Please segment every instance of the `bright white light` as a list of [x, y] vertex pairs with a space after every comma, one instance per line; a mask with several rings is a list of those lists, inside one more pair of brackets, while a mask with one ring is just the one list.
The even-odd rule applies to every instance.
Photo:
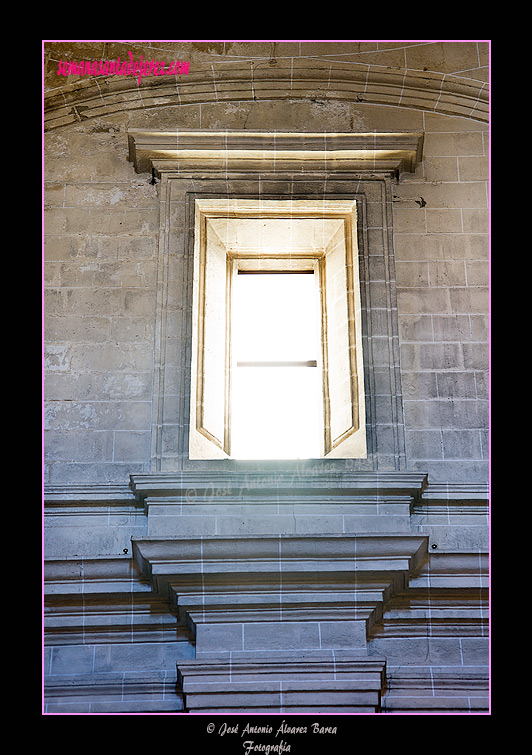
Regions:
[[238, 362], [272, 362], [317, 361], [319, 345], [318, 301], [314, 275], [304, 274], [257, 274], [253, 275], [238, 275], [236, 280], [233, 328], [233, 379], [231, 431], [232, 437], [232, 457], [252, 459], [312, 458], [320, 456], [321, 406], [321, 381], [318, 368], [305, 366], [237, 366]]
[[232, 333], [234, 354], [237, 361], [298, 361], [317, 359], [318, 346], [317, 303], [314, 274], [246, 274], [237, 276], [233, 331]]

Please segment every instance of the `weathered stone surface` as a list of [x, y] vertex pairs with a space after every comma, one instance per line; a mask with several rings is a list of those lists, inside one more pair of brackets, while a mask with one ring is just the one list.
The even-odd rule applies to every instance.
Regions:
[[[489, 42], [104, 42], [44, 43], [44, 397], [45, 713], [156, 713], [194, 711], [277, 713], [485, 713], [489, 708], [488, 586], [489, 296]], [[190, 461], [187, 456], [192, 322], [193, 198], [206, 197], [357, 199], [368, 458], [318, 460], [296, 463]], [[129, 59], [188, 60], [190, 73], [165, 76], [57, 75], [59, 62]], [[190, 131], [188, 147], [218, 146], [224, 158], [177, 154], [177, 134]], [[226, 155], [227, 145], [268, 147], [270, 155]], [[396, 147], [368, 170], [369, 144]], [[365, 146], [365, 155], [332, 155], [331, 147]], [[130, 145], [143, 133], [151, 134], [151, 147], [138, 152]], [[304, 163], [284, 146], [312, 152]], [[164, 142], [170, 152], [155, 154], [154, 147]]]

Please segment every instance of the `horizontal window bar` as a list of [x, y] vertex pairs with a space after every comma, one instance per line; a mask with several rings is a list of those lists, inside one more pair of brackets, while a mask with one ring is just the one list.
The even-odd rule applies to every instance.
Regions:
[[237, 367], [317, 367], [317, 360], [309, 360], [307, 361], [245, 361], [237, 362]]

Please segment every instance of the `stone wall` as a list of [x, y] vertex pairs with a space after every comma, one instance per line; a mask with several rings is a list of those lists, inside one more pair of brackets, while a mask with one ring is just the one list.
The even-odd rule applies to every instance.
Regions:
[[[425, 135], [423, 161], [414, 175], [394, 186], [393, 218], [408, 468], [428, 471], [433, 482], [483, 483], [487, 480], [488, 244], [488, 125], [482, 120], [441, 113], [414, 107], [348, 100], [346, 93], [338, 100], [318, 80], [314, 92], [269, 99], [212, 101], [211, 93], [204, 92], [204, 102], [181, 105], [174, 103], [127, 110], [117, 107], [45, 132], [45, 277], [46, 481], [51, 483], [92, 482], [123, 482], [129, 473], [148, 470], [151, 427], [159, 189], [127, 161], [127, 129], [132, 128], [260, 129], [318, 131], [422, 131]], [[387, 44], [275, 44], [275, 64], [312, 63], [313, 70], [366, 63], [370, 68], [404, 75], [425, 70], [455, 75], [458, 81], [485, 82], [487, 73], [486, 43]], [[134, 45], [133, 53], [153, 56], [155, 48], [170, 61], [178, 53], [204, 81], [210, 66], [244, 60], [256, 67], [268, 65], [271, 45], [199, 44], [159, 49], [155, 42], [148, 50]], [[102, 59], [104, 46], [49, 43], [45, 46], [47, 95], [76, 85], [75, 78], [56, 75], [58, 60]], [[107, 58], [126, 57], [123, 46], [106, 44]]]
[[[253, 684], [257, 712], [282, 711], [283, 690], [291, 689], [293, 709], [314, 708], [318, 688], [325, 710], [338, 712], [485, 711], [487, 707], [487, 579], [489, 183], [488, 104], [489, 44], [485, 42], [230, 42], [178, 43], [48, 42], [44, 44], [44, 330], [45, 640], [46, 712], [178, 712], [196, 707], [217, 710], [232, 678], [232, 711], [243, 709], [238, 684]], [[392, 243], [401, 395], [397, 396], [405, 445], [396, 471], [362, 472], [350, 467], [272, 466], [235, 479], [235, 468], [208, 478], [209, 468], [192, 472], [176, 454], [176, 468], [161, 477], [153, 467], [154, 428], [159, 415], [160, 237], [164, 184], [148, 170], [136, 172], [127, 143], [133, 128], [154, 131], [239, 131], [363, 133], [412, 132], [423, 134], [423, 155], [415, 171], [391, 182]], [[186, 227], [176, 225], [168, 307], [175, 331], [167, 342], [167, 358], [182, 367], [164, 390], [177, 395], [187, 383], [183, 353], [188, 349]], [[59, 61], [129, 60], [139, 58], [189, 62], [188, 73], [163, 77], [58, 76]], [[246, 563], [260, 543], [268, 579], [281, 596], [259, 607], [265, 577]], [[194, 591], [206, 565], [213, 571], [202, 585], [202, 611], [198, 610]], [[172, 425], [183, 427], [185, 420], [176, 401]], [[170, 564], [182, 572], [183, 595]], [[187, 549], [195, 555], [178, 568]], [[239, 599], [226, 597], [243, 585]], [[335, 675], [341, 658], [346, 673]], [[228, 658], [235, 672], [226, 678]]]

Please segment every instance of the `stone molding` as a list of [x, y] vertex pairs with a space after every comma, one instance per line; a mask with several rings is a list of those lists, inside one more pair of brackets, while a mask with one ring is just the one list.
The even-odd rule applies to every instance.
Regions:
[[270, 485], [277, 493], [284, 484], [289, 484], [291, 490], [297, 489], [299, 479], [301, 488], [306, 480], [315, 480], [311, 488], [318, 490], [323, 487], [328, 491], [335, 489], [334, 482], [343, 482], [342, 487], [354, 485], [356, 489], [382, 490], [391, 491], [395, 485], [401, 486], [401, 490], [410, 489], [420, 504], [435, 505], [451, 502], [458, 506], [461, 502], [486, 508], [489, 503], [489, 489], [487, 484], [449, 483], [429, 483], [426, 473], [411, 472], [352, 473], [325, 469], [321, 471], [306, 469], [303, 462], [292, 466], [276, 465], [274, 470], [254, 470], [238, 472], [228, 471], [201, 473], [184, 472], [131, 475], [129, 484], [74, 483], [61, 485], [44, 483], [43, 488], [43, 500], [45, 505], [77, 504], [86, 502], [105, 503], [113, 501], [137, 505], [148, 497], [174, 495], [183, 496], [183, 491], [198, 484], [204, 490], [222, 480], [224, 486], [237, 487], [243, 483], [251, 483], [249, 492], [257, 491], [257, 495]]
[[449, 668], [433, 666], [429, 670], [417, 668], [400, 668], [388, 670], [386, 693], [382, 696], [382, 713], [414, 713], [419, 715], [444, 712], [455, 713], [469, 713], [489, 710], [489, 667], [463, 667], [457, 666]]
[[431, 483], [424, 492], [424, 501], [447, 501], [476, 501], [485, 503], [489, 502], [489, 483], [451, 483]]
[[177, 662], [178, 692], [183, 694], [185, 712], [272, 712], [380, 712], [382, 694], [385, 687], [385, 659], [367, 656], [367, 641], [375, 624], [381, 622], [384, 608], [395, 593], [407, 589], [410, 578], [418, 572], [427, 559], [427, 537], [409, 534], [401, 535], [346, 536], [208, 537], [191, 539], [145, 538], [133, 540], [134, 557], [157, 595], [171, 597], [181, 625], [186, 625], [194, 635], [195, 659]]
[[170, 679], [165, 671], [150, 671], [148, 672], [132, 672], [124, 673], [110, 672], [98, 674], [67, 674], [47, 678], [44, 693], [44, 700], [48, 713], [70, 714], [68, 713], [120, 714], [181, 713], [183, 708], [182, 695], [176, 692], [175, 681]]
[[[102, 649], [113, 644], [137, 646], [140, 659], [146, 642], [181, 640], [182, 646], [199, 638], [194, 658], [187, 655], [176, 661], [177, 677], [167, 671], [139, 667], [138, 671], [86, 673], [80, 668], [46, 677], [45, 700], [48, 711], [133, 712], [214, 712], [289, 713], [482, 712], [489, 708], [489, 668], [478, 666], [395, 667], [364, 645], [345, 647], [339, 637], [402, 638], [421, 641], [460, 636], [474, 642], [487, 635], [488, 553], [427, 553], [427, 541], [422, 535], [376, 536], [365, 537], [185, 538], [140, 539], [134, 543], [141, 570], [135, 559], [81, 558], [45, 562], [46, 642], [59, 648], [96, 643]], [[319, 648], [276, 647], [279, 629], [290, 637], [320, 621], [321, 631]], [[236, 649], [231, 639], [242, 632], [239, 624], [261, 631], [264, 647]], [[337, 632], [334, 643], [326, 643], [331, 628]]]
[[45, 506], [62, 505], [76, 505], [90, 503], [98, 504], [117, 503], [135, 503], [134, 495], [127, 484], [106, 484], [96, 483], [78, 484], [74, 483], [65, 485], [51, 484], [44, 484], [43, 489]]
[[489, 84], [464, 77], [428, 71], [412, 71], [352, 63], [348, 65], [333, 61], [321, 66], [310, 60], [289, 59], [276, 61], [275, 65], [255, 66], [253, 61], [231, 62], [217, 62], [215, 66], [208, 64], [196, 64], [190, 74], [181, 76], [144, 77], [140, 85], [134, 76], [93, 77], [55, 88], [44, 94], [44, 126], [46, 130], [118, 113], [162, 107], [223, 102], [291, 101], [310, 100], [325, 104], [330, 101], [385, 105], [464, 117], [481, 122], [489, 122]]
[[258, 471], [242, 466], [242, 471], [230, 471], [225, 469], [193, 472], [187, 471], [172, 473], [135, 474], [130, 477], [130, 486], [137, 500], [143, 500], [161, 497], [190, 500], [190, 491], [196, 492], [194, 498], [205, 497], [206, 492], [214, 488], [222, 489], [228, 501], [235, 496], [241, 498], [244, 490], [247, 498], [259, 497], [284, 494], [290, 498], [298, 495], [325, 497], [329, 500], [345, 500], [346, 495], [356, 496], [391, 497], [396, 496], [416, 500], [420, 498], [428, 482], [427, 474], [419, 472], [351, 472], [324, 468], [297, 462], [293, 465], [276, 463], [268, 470]]
[[236, 574], [242, 571], [249, 573], [249, 566], [253, 566], [261, 572], [272, 567], [274, 572], [278, 574], [280, 562], [288, 569], [309, 571], [319, 578], [315, 564], [320, 563], [323, 572], [341, 569], [361, 573], [380, 575], [385, 571], [398, 572], [408, 578], [418, 571], [427, 556], [427, 536], [412, 534], [378, 534], [373, 535], [286, 535], [254, 537], [221, 537], [217, 536], [196, 538], [137, 538], [132, 540], [135, 559], [143, 575], [149, 579], [155, 591], [160, 594], [166, 593], [174, 575], [232, 572], [233, 568]]
[[195, 640], [196, 656], [217, 651], [231, 652], [233, 658], [242, 653], [271, 651], [277, 649], [319, 651], [323, 649], [348, 650], [365, 656], [367, 639], [374, 624], [382, 618], [383, 607], [396, 591], [406, 589], [411, 578], [420, 570], [428, 555], [428, 536], [413, 534], [381, 535], [288, 535], [252, 537], [133, 538], [134, 557], [143, 575], [150, 583], [155, 594], [171, 601], [182, 625], [190, 628]]
[[[183, 648], [171, 654], [175, 657], [191, 657], [190, 631], [180, 626], [167, 601], [153, 593], [131, 556], [118, 558], [74, 558], [58, 560], [46, 559], [43, 566], [44, 585], [43, 590], [44, 672], [43, 699], [47, 712], [68, 713], [72, 712], [109, 713], [178, 712], [182, 710], [182, 699], [175, 689], [175, 673], [170, 666], [161, 668], [162, 647]], [[126, 668], [122, 667], [124, 648], [127, 654]]]
[[328, 657], [312, 657], [301, 654], [296, 657], [279, 657], [274, 654], [227, 663], [226, 659], [195, 660], [180, 662], [178, 666], [178, 688], [182, 691], [185, 712], [239, 713], [244, 709], [251, 714], [276, 712], [293, 714], [302, 713], [379, 713], [381, 708], [381, 695], [386, 683], [384, 659], [351, 657], [340, 652]]
[[427, 566], [422, 568], [416, 576], [411, 579], [410, 583], [411, 587], [436, 588], [452, 589], [458, 587], [465, 587], [477, 589], [489, 588], [489, 553], [485, 551], [475, 552], [465, 551], [463, 552], [431, 552], [430, 561]]
[[132, 128], [128, 130], [129, 160], [133, 162], [137, 172], [153, 172], [158, 176], [163, 171], [181, 173], [200, 170], [219, 171], [279, 172], [284, 170], [333, 172], [344, 171], [367, 171], [387, 173], [399, 178], [403, 172], [414, 173], [422, 157], [423, 133], [416, 132], [380, 133], [308, 133], [287, 132], [191, 131], [161, 132]]

